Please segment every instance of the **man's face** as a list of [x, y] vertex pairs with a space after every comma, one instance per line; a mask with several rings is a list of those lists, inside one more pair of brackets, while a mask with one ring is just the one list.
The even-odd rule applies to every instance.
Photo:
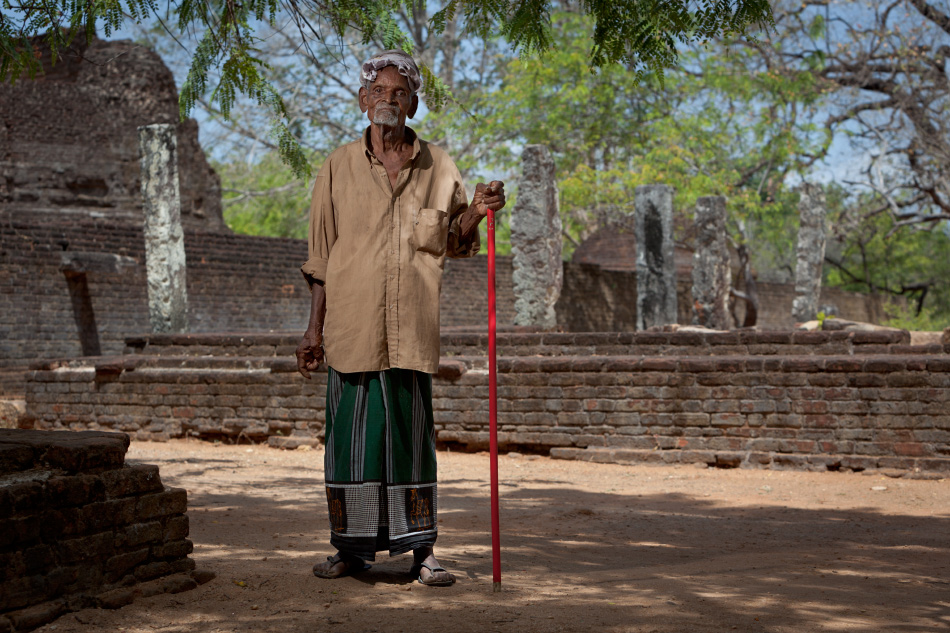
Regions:
[[399, 73], [395, 66], [387, 66], [379, 71], [375, 81], [371, 83], [368, 89], [361, 88], [359, 92], [361, 110], [366, 113], [371, 122], [379, 126], [393, 127], [404, 125], [407, 118], [414, 116], [418, 103], [418, 97], [412, 94], [407, 78]]

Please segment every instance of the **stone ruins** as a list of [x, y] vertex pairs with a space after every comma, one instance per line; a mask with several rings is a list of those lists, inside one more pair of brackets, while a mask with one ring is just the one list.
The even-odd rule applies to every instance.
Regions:
[[673, 221], [673, 188], [663, 185], [638, 186], [635, 191], [635, 227], [636, 241], [639, 246], [637, 253], [637, 330], [644, 330], [677, 322], [676, 272], [674, 258]]
[[[308, 294], [297, 267], [307, 258], [305, 241], [234, 235], [221, 222], [218, 183], [198, 148], [193, 124], [175, 124], [176, 98], [170, 76], [153, 53], [124, 42], [94, 42], [85, 55], [115, 57], [116, 67], [61, 66], [38, 82], [23, 82], [0, 94], [1, 131], [12, 141], [0, 145], [0, 385], [6, 398], [19, 401], [17, 424], [30, 428], [119, 431], [143, 440], [183, 437], [263, 442], [282, 447], [318, 443], [322, 432], [321, 377], [308, 383], [294, 373], [293, 351], [308, 314]], [[514, 263], [528, 248], [498, 262], [502, 445], [574, 459], [686, 462], [725, 466], [939, 472], [948, 470], [950, 419], [944, 403], [950, 378], [946, 344], [912, 345], [906, 332], [793, 332], [791, 287], [761, 282], [759, 327], [737, 330], [718, 316], [730, 281], [723, 273], [722, 200], [701, 200], [696, 253], [673, 244], [673, 190], [660, 184], [637, 190], [633, 212], [589, 237], [561, 267], [562, 289], [536, 302], [532, 325], [518, 325], [522, 288], [553, 290], [557, 275], [532, 282], [514, 273], [557, 260], [555, 248], [536, 250], [532, 264]], [[438, 442], [479, 448], [487, 438], [487, 404], [484, 400], [486, 260], [479, 257], [447, 262], [441, 310], [444, 357], [435, 383]], [[141, 190], [136, 128], [157, 123], [176, 125], [189, 332], [154, 334], [150, 326], [144, 207], [130, 192]], [[521, 201], [513, 225], [516, 240], [557, 243], [550, 165], [542, 149], [531, 149], [525, 163], [539, 196]], [[820, 288], [821, 302], [838, 304], [844, 318], [873, 322], [881, 317], [879, 298]], [[59, 107], [15, 109], [14, 103], [56, 102], [68, 98], [75, 109], [92, 112], [89, 123]], [[696, 304], [708, 324], [724, 331], [673, 330], [693, 322]], [[89, 139], [107, 150], [92, 157]], [[34, 125], [21, 125], [22, 112], [30, 112]]]
[[149, 310], [152, 331], [156, 333], [183, 333], [187, 331], [187, 306], [186, 261], [181, 216], [177, 162], [177, 141], [174, 126], [165, 123], [139, 127], [142, 181], [142, 195], [145, 213], [144, 231]]
[[818, 311], [826, 237], [826, 229], [825, 224], [826, 208], [824, 192], [819, 186], [806, 183], [799, 186], [800, 199], [799, 206], [800, 226], [798, 235], [797, 258], [795, 277], [795, 297], [792, 309], [793, 318], [798, 322], [805, 322], [815, 319]]
[[[221, 217], [220, 184], [198, 145], [195, 121], [179, 123], [174, 79], [156, 55], [131, 42], [96, 42], [78, 49], [36, 81], [22, 81], [0, 92], [0, 426], [21, 428], [0, 430], [0, 597], [0, 631], [29, 631], [74, 608], [121, 606], [139, 596], [190, 589], [211, 576], [193, 569], [184, 492], [164, 487], [156, 468], [123, 464], [128, 441], [190, 437], [291, 447], [319, 444], [324, 428], [325, 370], [308, 382], [297, 373], [293, 351], [307, 320], [309, 297], [298, 267], [307, 257], [306, 241], [234, 235]], [[797, 287], [759, 283], [759, 327], [734, 329], [725, 308], [731, 276], [723, 228], [728, 207], [720, 197], [698, 201], [695, 253], [673, 244], [673, 190], [663, 184], [637, 188], [633, 212], [598, 231], [576, 249], [571, 262], [561, 262], [560, 228], [551, 157], [544, 148], [529, 145], [512, 230], [515, 255], [498, 261], [499, 439], [502, 448], [588, 461], [688, 463], [719, 467], [865, 471], [912, 477], [945, 477], [950, 470], [950, 332], [939, 344], [913, 345], [906, 330], [796, 332], [792, 318], [812, 319], [819, 304], [835, 303], [844, 318], [874, 322], [883, 316], [879, 298], [820, 288], [824, 208], [821, 190], [803, 186]], [[447, 261], [441, 309], [443, 355], [433, 386], [437, 442], [475, 450], [488, 446], [486, 296], [486, 257]], [[141, 163], [137, 130], [145, 125]], [[676, 328], [694, 321], [709, 328]]]
[[557, 324], [555, 308], [562, 287], [563, 271], [561, 260], [562, 229], [558, 201], [554, 162], [549, 150], [544, 145], [526, 145], [522, 155], [522, 176], [519, 182], [517, 202], [511, 215], [512, 274], [515, 298], [515, 325], [554, 328]]
[[731, 317], [729, 313], [730, 267], [730, 257], [726, 242], [726, 199], [720, 196], [698, 198], [696, 208], [696, 249], [693, 257], [692, 278], [693, 314], [693, 323], [716, 330], [731, 330]]

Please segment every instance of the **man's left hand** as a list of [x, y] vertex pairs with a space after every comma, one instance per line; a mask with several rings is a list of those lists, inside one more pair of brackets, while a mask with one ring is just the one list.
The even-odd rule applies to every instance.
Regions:
[[481, 217], [487, 216], [489, 207], [496, 212], [505, 206], [506, 200], [504, 190], [504, 183], [501, 181], [492, 181], [490, 184], [478, 183], [475, 188], [473, 199], [470, 208]]

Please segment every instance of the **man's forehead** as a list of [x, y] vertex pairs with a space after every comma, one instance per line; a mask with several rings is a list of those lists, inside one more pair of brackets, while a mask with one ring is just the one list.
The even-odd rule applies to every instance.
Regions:
[[408, 90], [412, 90], [407, 77], [399, 72], [398, 68], [394, 65], [390, 65], [379, 70], [376, 79], [369, 85], [380, 84], [387, 84], [389, 85], [395, 83], [400, 84]]

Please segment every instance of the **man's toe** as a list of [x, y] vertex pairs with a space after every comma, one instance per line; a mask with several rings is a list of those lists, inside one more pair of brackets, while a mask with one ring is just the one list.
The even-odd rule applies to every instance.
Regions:
[[313, 574], [319, 578], [333, 579], [338, 578], [348, 572], [352, 563], [344, 559], [334, 558], [328, 558], [326, 562], [318, 563], [313, 566]]
[[450, 572], [438, 567], [431, 569], [426, 566], [421, 566], [419, 574], [419, 579], [422, 584], [428, 585], [445, 586], [453, 584], [456, 579]]

